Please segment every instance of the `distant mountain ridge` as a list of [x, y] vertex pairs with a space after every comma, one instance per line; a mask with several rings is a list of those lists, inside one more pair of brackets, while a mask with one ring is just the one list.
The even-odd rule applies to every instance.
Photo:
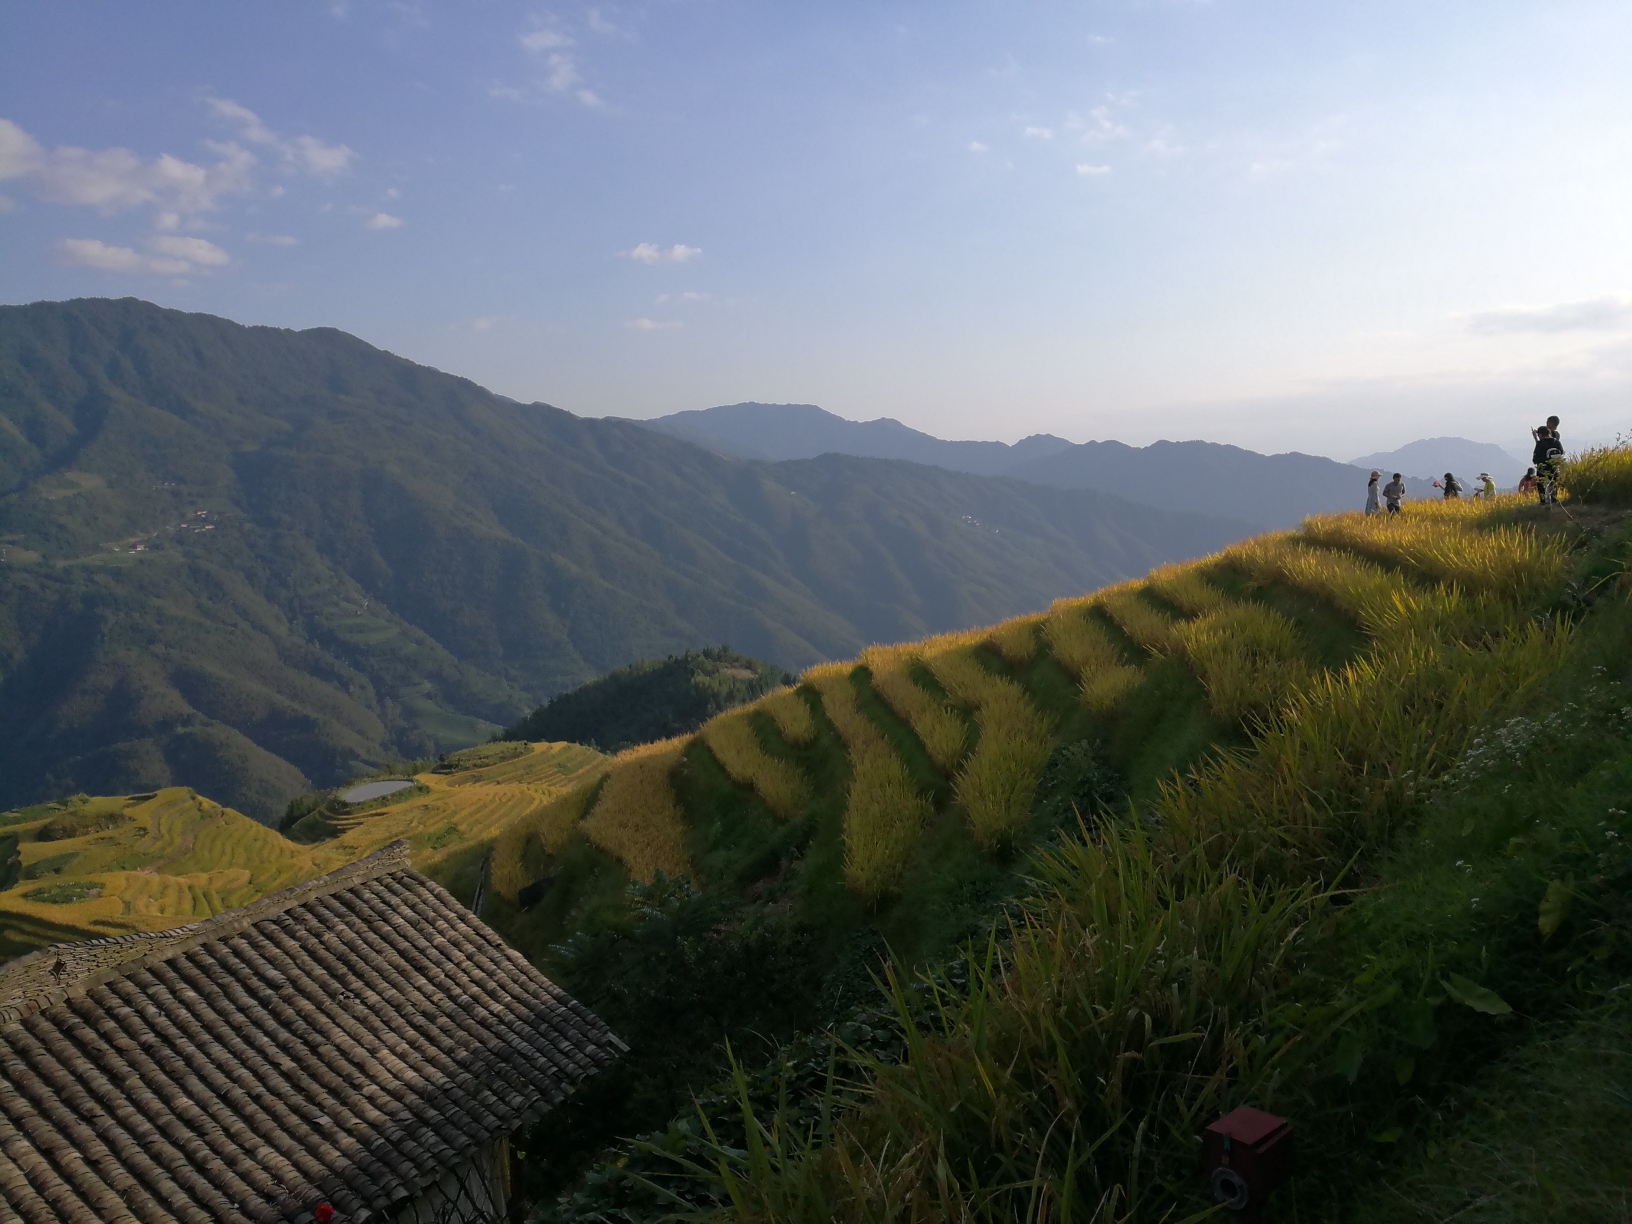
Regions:
[[547, 698], [627, 663], [721, 642], [790, 670], [866, 647], [992, 622], [1219, 547], [1252, 531], [1244, 521], [1157, 513], [1118, 499], [892, 461], [834, 455], [778, 464], [727, 459], [648, 429], [515, 402], [327, 327], [297, 332], [163, 309], [131, 298], [0, 306], [0, 808], [77, 791], [115, 795], [189, 785], [261, 820], [273, 820], [292, 796], [392, 762], [464, 747], [513, 722]]
[[[1306, 515], [1362, 508], [1366, 482], [1350, 464], [1297, 452], [1268, 455], [1224, 444], [1201, 441], [1160, 441], [1141, 448], [1110, 440], [1076, 444], [1052, 435], [1034, 435], [1012, 445], [993, 441], [944, 441], [888, 418], [854, 423], [813, 405], [774, 405], [749, 402], [681, 413], [633, 423], [694, 442], [725, 455], [780, 460], [834, 453], [899, 459], [977, 474], [1002, 475], [1055, 488], [1096, 490], [1155, 507], [1242, 519], [1261, 529], [1295, 527]], [[1411, 497], [1434, 495], [1426, 481], [1408, 481]]]
[[772, 461], [813, 458], [830, 453], [916, 462], [979, 475], [1008, 475], [1017, 465], [1070, 448], [1070, 441], [1048, 434], [1032, 435], [1012, 445], [994, 441], [947, 441], [913, 429], [890, 417], [855, 423], [814, 405], [744, 402], [631, 422], [692, 442], [723, 455]]
[[1382, 470], [1387, 474], [1397, 471], [1427, 480], [1439, 478], [1448, 470], [1465, 482], [1472, 481], [1479, 473], [1488, 471], [1499, 488], [1515, 487], [1529, 464], [1497, 444], [1475, 442], [1458, 436], [1416, 440], [1395, 450], [1358, 457], [1350, 462], [1357, 467]]

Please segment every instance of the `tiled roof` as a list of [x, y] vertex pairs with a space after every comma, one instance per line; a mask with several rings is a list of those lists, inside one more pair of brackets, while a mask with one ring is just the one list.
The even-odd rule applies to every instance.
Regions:
[[255, 1223], [310, 1220], [315, 1205], [327, 1201], [350, 1221], [373, 1216], [413, 1196], [486, 1143], [536, 1119], [625, 1048], [603, 1023], [547, 980], [436, 884], [411, 869], [403, 841], [356, 863], [243, 908], [174, 931], [52, 946], [0, 968], [0, 1221]]

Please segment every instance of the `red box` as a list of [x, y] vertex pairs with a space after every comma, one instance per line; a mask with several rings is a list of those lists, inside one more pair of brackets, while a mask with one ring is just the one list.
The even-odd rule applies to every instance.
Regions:
[[1204, 1132], [1203, 1168], [1215, 1201], [1223, 1203], [1238, 1220], [1252, 1224], [1261, 1219], [1266, 1197], [1292, 1174], [1293, 1144], [1290, 1124], [1282, 1118], [1243, 1105], [1209, 1125]]

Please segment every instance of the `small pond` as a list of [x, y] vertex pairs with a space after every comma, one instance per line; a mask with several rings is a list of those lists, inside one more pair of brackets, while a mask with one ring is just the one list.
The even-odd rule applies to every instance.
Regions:
[[353, 804], [371, 801], [414, 786], [413, 780], [394, 779], [367, 783], [344, 792], [338, 797], [347, 804]]

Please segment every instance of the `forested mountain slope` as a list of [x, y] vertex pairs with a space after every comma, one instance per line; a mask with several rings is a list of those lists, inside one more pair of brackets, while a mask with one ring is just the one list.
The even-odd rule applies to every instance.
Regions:
[[111, 794], [186, 783], [265, 821], [294, 794], [391, 759], [416, 757], [479, 740], [554, 694], [626, 662], [721, 642], [793, 669], [866, 646], [994, 620], [1226, 543], [1244, 527], [1194, 515], [1162, 515], [1116, 500], [904, 464], [837, 457], [777, 465], [730, 461], [643, 428], [505, 400], [467, 381], [409, 363], [331, 328], [295, 333], [166, 310], [135, 300], [87, 300], [0, 308], [0, 805], [81, 790]]

